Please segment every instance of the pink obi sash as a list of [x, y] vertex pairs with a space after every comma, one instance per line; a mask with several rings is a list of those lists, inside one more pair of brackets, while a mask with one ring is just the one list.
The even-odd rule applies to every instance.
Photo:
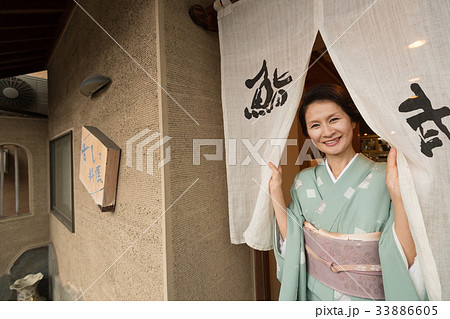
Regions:
[[382, 278], [381, 266], [378, 249], [381, 232], [365, 234], [348, 234], [332, 233], [322, 230], [318, 230], [308, 222], [306, 220], [303, 227], [305, 242], [305, 247], [307, 254], [306, 260], [308, 273], [327, 286], [348, 295], [353, 296], [370, 299], [385, 299]]

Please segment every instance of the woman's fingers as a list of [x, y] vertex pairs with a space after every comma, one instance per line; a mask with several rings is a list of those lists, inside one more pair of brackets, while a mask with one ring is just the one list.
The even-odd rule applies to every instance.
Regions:
[[278, 167], [278, 168], [274, 166], [276, 165], [272, 164], [274, 163], [268, 162], [268, 166], [272, 169], [273, 173], [277, 173], [277, 172], [281, 173], [282, 172], [281, 169], [281, 163]]
[[275, 165], [270, 162], [268, 162], [268, 165], [272, 170], [274, 172], [277, 170], [275, 166], [273, 166]]
[[391, 147], [391, 149], [388, 155], [387, 160], [387, 168], [386, 166], [387, 179], [388, 179], [392, 177], [396, 178], [398, 174], [396, 159], [396, 157], [397, 153], [395, 148], [393, 147]]
[[386, 182], [390, 195], [392, 199], [399, 198], [401, 198], [399, 183], [398, 174], [398, 169], [396, 160], [397, 152], [395, 148], [391, 146], [391, 149], [388, 155], [387, 161], [386, 174]]
[[280, 166], [277, 168], [273, 163], [269, 162], [268, 163], [269, 167], [271, 168], [273, 173], [269, 182], [269, 187], [272, 188], [276, 188], [281, 186], [282, 181], [281, 166]]
[[391, 147], [390, 151], [387, 158], [387, 165], [388, 169], [391, 168], [395, 167], [397, 166], [396, 159], [397, 152], [395, 147]]

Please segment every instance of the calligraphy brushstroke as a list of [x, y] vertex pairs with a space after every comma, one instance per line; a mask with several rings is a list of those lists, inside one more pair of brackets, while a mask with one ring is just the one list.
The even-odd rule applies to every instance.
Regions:
[[256, 118], [263, 116], [269, 113], [273, 110], [274, 106], [277, 107], [284, 105], [288, 97], [287, 91], [281, 88], [292, 82], [292, 78], [286, 71], [278, 77], [278, 70], [276, 67], [273, 73], [272, 83], [269, 78], [269, 74], [266, 60], [263, 60], [263, 64], [257, 75], [254, 78], [245, 80], [245, 86], [251, 90], [260, 79], [261, 83], [254, 93], [250, 108], [245, 106], [244, 115], [247, 119]]

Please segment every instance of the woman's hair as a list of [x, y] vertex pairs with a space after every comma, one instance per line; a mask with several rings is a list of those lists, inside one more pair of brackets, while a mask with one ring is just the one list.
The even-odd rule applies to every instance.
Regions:
[[352, 122], [356, 122], [360, 119], [360, 115], [350, 96], [346, 90], [342, 87], [338, 85], [332, 84], [319, 84], [309, 89], [304, 95], [302, 104], [300, 108], [299, 114], [299, 118], [302, 130], [304, 136], [309, 137], [306, 124], [305, 115], [309, 105], [315, 102], [322, 101], [331, 101], [335, 103], [340, 106], [345, 113], [349, 116]]

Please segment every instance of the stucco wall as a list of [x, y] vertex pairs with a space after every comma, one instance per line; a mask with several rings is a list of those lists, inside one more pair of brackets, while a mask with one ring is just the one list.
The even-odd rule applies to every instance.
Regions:
[[[77, 8], [49, 67], [49, 139], [72, 128], [74, 136], [74, 175], [75, 233], [70, 233], [54, 216], [50, 217], [50, 236], [55, 246], [62, 285], [70, 285], [74, 290], [85, 291], [84, 300], [250, 300], [254, 298], [252, 262], [251, 250], [245, 245], [231, 245], [229, 238], [225, 161], [203, 162], [201, 166], [192, 166], [192, 139], [197, 138], [223, 138], [223, 124], [220, 100], [220, 54], [217, 34], [207, 32], [192, 23], [188, 14], [189, 5], [195, 3], [210, 4], [210, 1], [132, 1], [118, 0], [109, 2], [93, 1], [81, 1], [83, 6], [115, 40], [195, 118], [199, 126], [165, 93], [83, 12]], [[79, 180], [80, 138], [82, 125], [94, 125], [122, 148], [116, 208], [115, 213], [101, 213]], [[160, 159], [156, 151], [153, 176], [125, 166], [126, 141], [145, 128], [173, 138], [168, 144], [172, 147], [171, 161], [160, 170], [156, 166]], [[83, 79], [94, 72], [110, 76], [113, 82], [93, 98], [86, 98], [79, 93], [78, 88]], [[108, 270], [109, 266], [156, 220], [155, 224]], [[211, 148], [202, 148], [202, 152], [214, 151]], [[198, 178], [197, 182], [185, 193], [186, 189]], [[167, 214], [157, 220], [166, 209]]]
[[[95, 24], [80, 8], [76, 8], [71, 20], [49, 66], [49, 139], [69, 129], [73, 129], [74, 192], [75, 233], [71, 233], [52, 214], [50, 220], [50, 237], [54, 244], [58, 261], [59, 272], [62, 286], [69, 285], [75, 290], [84, 291], [84, 300], [164, 300], [163, 220], [159, 219], [139, 240], [140, 235], [160, 216], [162, 210], [161, 193], [162, 187], [160, 170], [151, 175], [136, 170], [134, 158], [132, 168], [126, 166], [126, 141], [145, 128], [159, 131], [157, 86], [145, 72], [140, 69], [100, 27]], [[155, 1], [88, 1], [80, 3], [92, 17], [153, 77], [157, 77], [156, 31]], [[78, 178], [79, 172], [81, 129], [82, 125], [95, 126], [118, 145], [122, 149], [117, 194], [117, 204], [114, 212], [101, 212]], [[79, 86], [86, 77], [95, 73], [107, 75], [113, 82], [91, 99], [79, 93]]]
[[[168, 285], [168, 298], [172, 300], [252, 300], [254, 296], [252, 273], [252, 253], [248, 246], [230, 244], [229, 232], [226, 174], [225, 161], [207, 161], [202, 157], [200, 166], [193, 166], [193, 139], [224, 139], [220, 83], [220, 56], [218, 34], [206, 31], [194, 24], [188, 14], [189, 5], [195, 4], [210, 5], [213, 1], [185, 0], [160, 0], [159, 22], [161, 37], [161, 71], [168, 91], [174, 100], [169, 97], [163, 101], [164, 120], [167, 124], [164, 133], [172, 137], [172, 158], [166, 169], [166, 207], [176, 202], [165, 215], [166, 220]], [[201, 147], [201, 154], [215, 153], [215, 147]], [[179, 103], [190, 115], [189, 117], [175, 101]], [[198, 179], [197, 183], [189, 188]]]
[[[29, 199], [31, 214], [18, 217], [11, 217], [4, 220], [0, 220], [0, 274], [5, 274], [8, 270], [8, 266], [27, 248], [38, 246], [49, 241], [48, 214], [48, 191], [47, 187], [48, 183], [48, 159], [47, 120], [6, 117], [0, 117], [0, 144], [15, 144], [20, 146], [26, 150], [28, 156], [29, 170], [29, 181], [30, 189]], [[5, 196], [5, 200], [12, 200], [14, 203], [14, 197]]]

